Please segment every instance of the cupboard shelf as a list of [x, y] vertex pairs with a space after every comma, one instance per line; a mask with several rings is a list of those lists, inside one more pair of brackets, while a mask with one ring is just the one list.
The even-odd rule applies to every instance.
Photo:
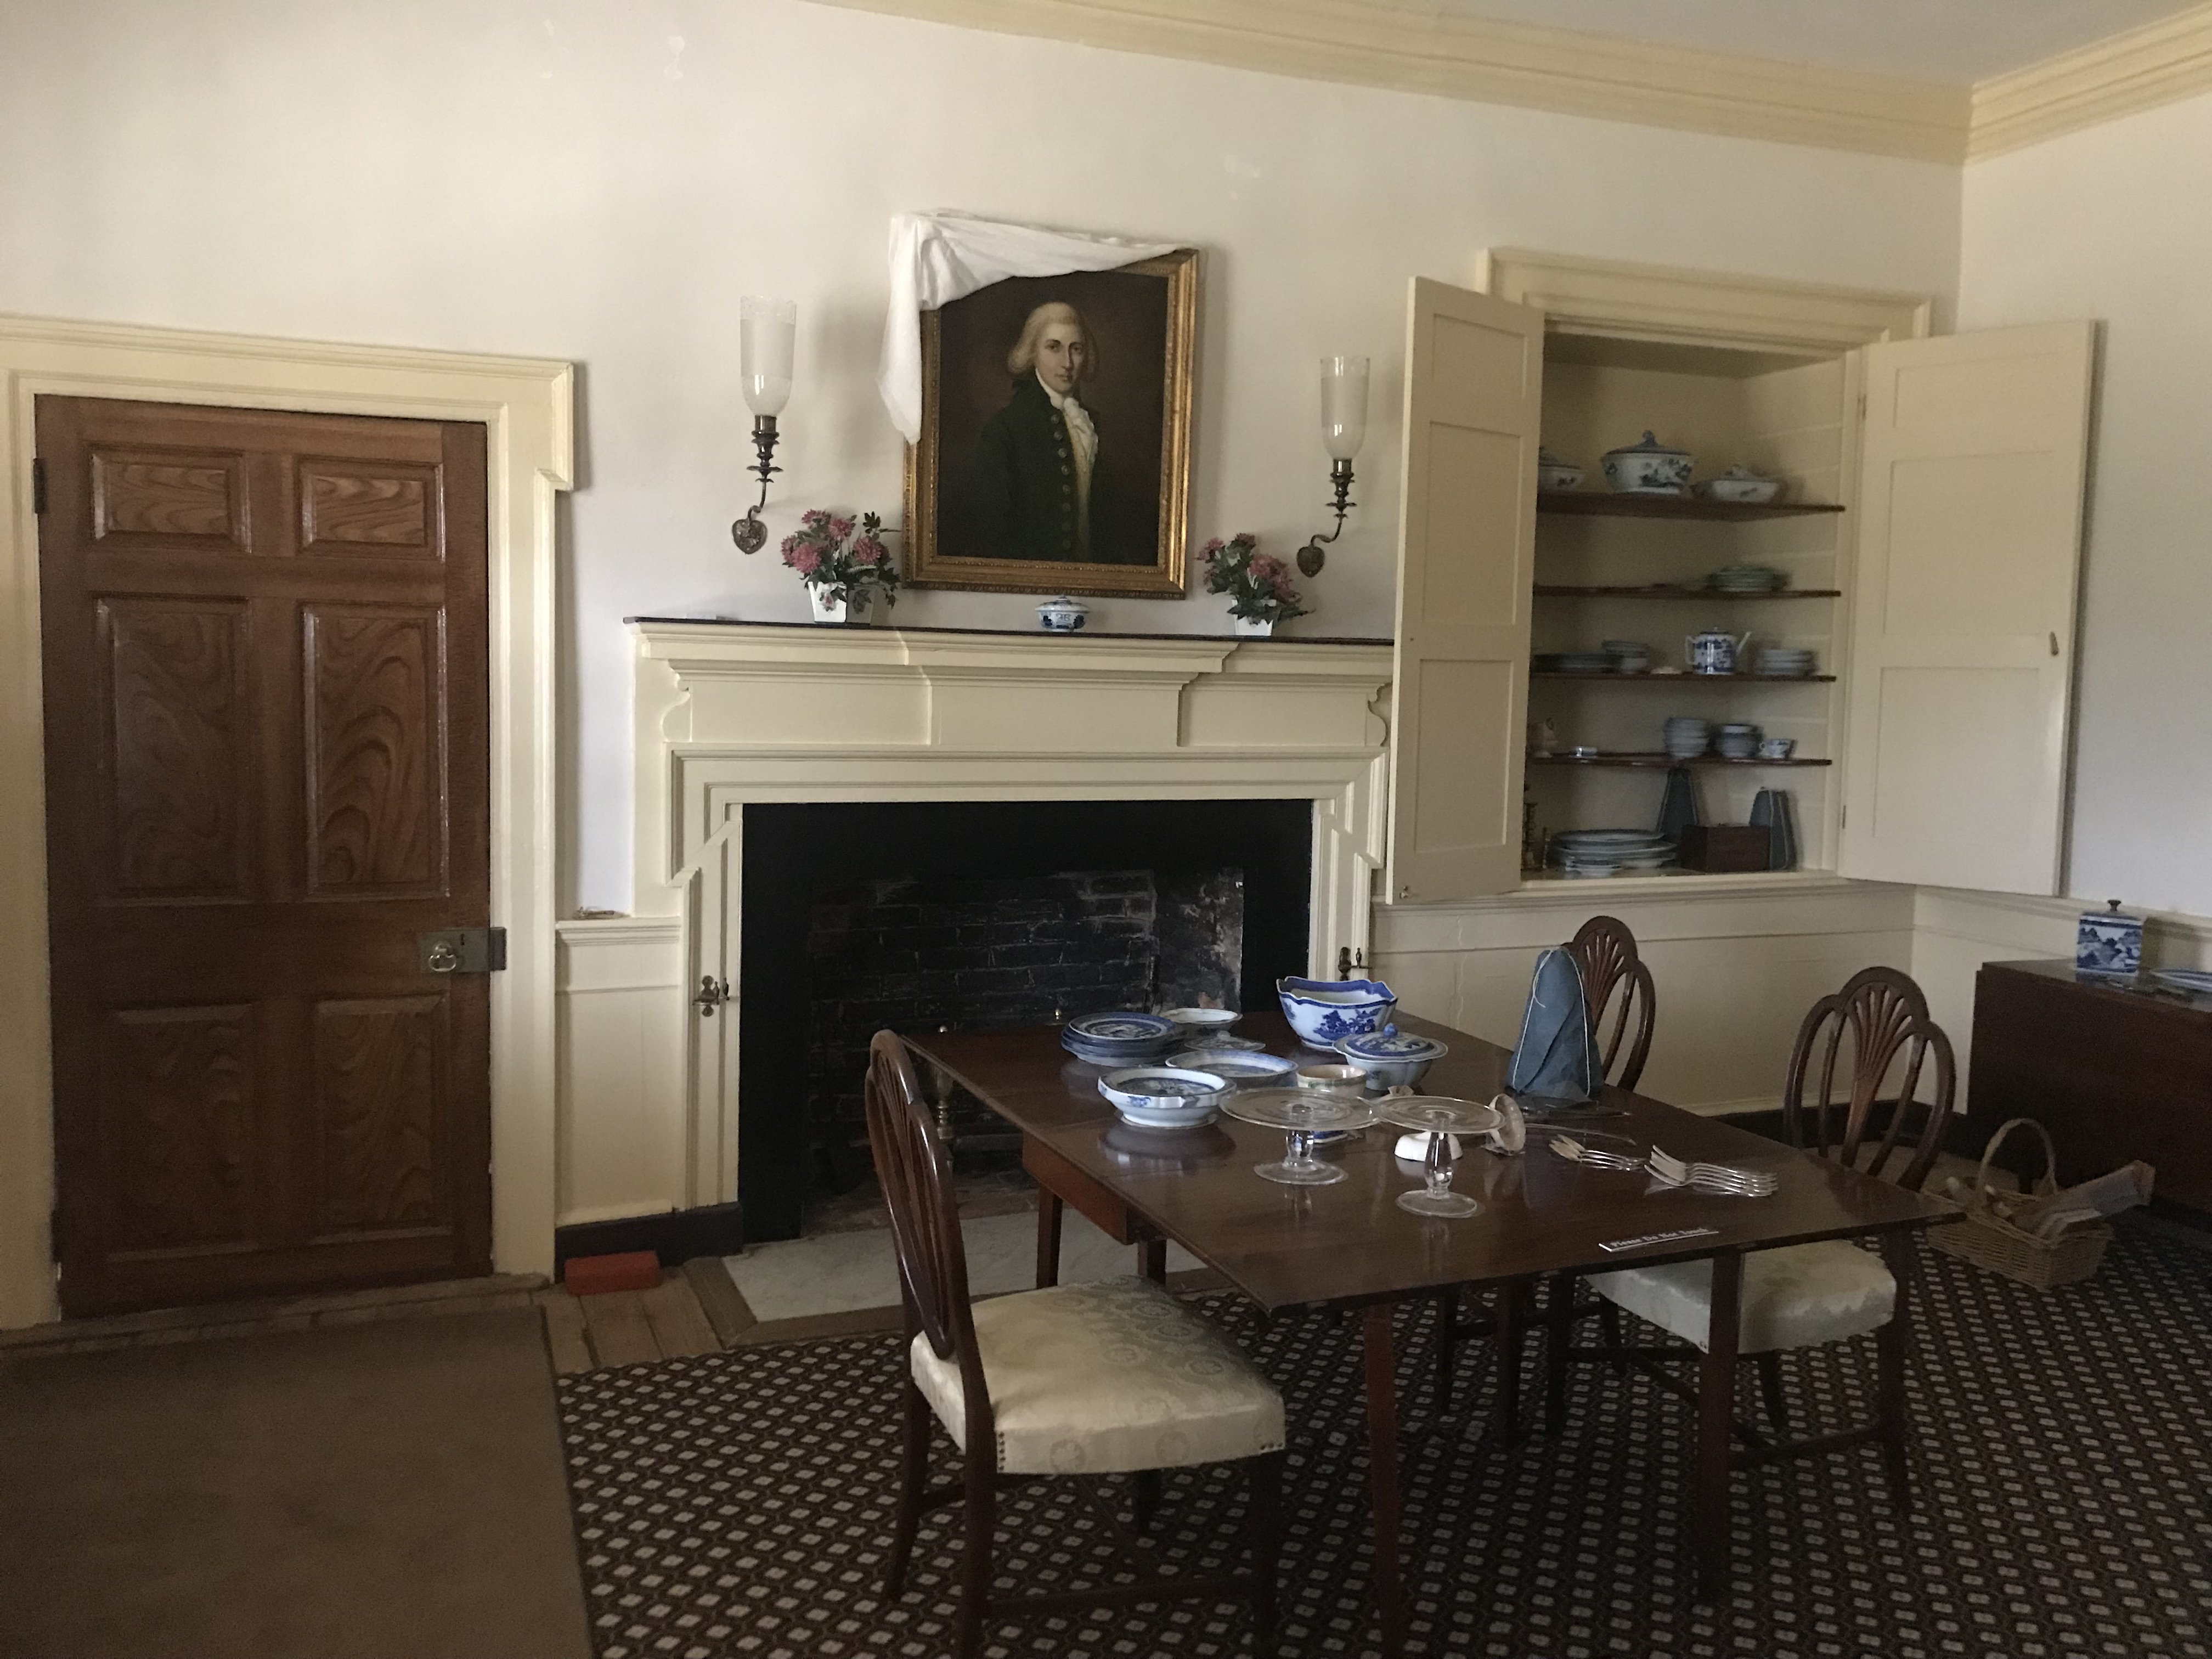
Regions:
[[1540, 494], [1536, 510], [1545, 515], [1617, 517], [1711, 521], [1753, 520], [1841, 513], [1845, 510], [1841, 504], [1789, 501], [1756, 504], [1718, 501], [1698, 496], [1640, 495], [1592, 492]]
[[1829, 674], [1787, 676], [1751, 673], [1715, 674], [1595, 672], [1531, 671], [1531, 680], [1551, 680], [1631, 683], [1635, 682], [1676, 686], [1686, 683], [1728, 684], [1832, 684], [1838, 677]]
[[1841, 589], [1785, 588], [1769, 592], [1723, 592], [1714, 589], [1679, 585], [1613, 586], [1575, 586], [1538, 583], [1533, 587], [1536, 597], [1583, 598], [1621, 598], [1703, 601], [1707, 603], [1841, 598]]
[[1829, 758], [1763, 759], [1756, 757], [1740, 760], [1711, 754], [1680, 761], [1658, 751], [1622, 751], [1601, 754], [1593, 757], [1579, 757], [1568, 755], [1528, 755], [1527, 764], [1605, 768], [1667, 769], [1677, 765], [1745, 768], [1798, 768], [1828, 767], [1833, 763]]

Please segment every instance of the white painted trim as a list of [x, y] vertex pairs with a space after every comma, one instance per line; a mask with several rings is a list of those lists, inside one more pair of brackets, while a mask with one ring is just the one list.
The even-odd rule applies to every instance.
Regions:
[[2212, 3], [2207, 3], [2008, 73], [1985, 79], [1973, 87], [1967, 161], [1976, 161], [2212, 90]]
[[1377, 5], [1371, 0], [826, 0], [827, 3], [947, 24], [1292, 76], [1536, 109], [1613, 121], [1957, 164], [1966, 156], [1970, 89], [1873, 72], [1808, 65], [1607, 33], [1470, 16], [1431, 5]]
[[0, 314], [0, 661], [10, 677], [0, 704], [0, 1328], [52, 1320], [58, 1312], [47, 1228], [54, 1188], [47, 969], [43, 727], [37, 524], [27, 489], [34, 445], [33, 401], [41, 393], [483, 422], [488, 428], [493, 921], [508, 930], [509, 969], [492, 984], [494, 1261], [501, 1272], [550, 1271], [555, 1200], [556, 780], [556, 492], [571, 487], [573, 404], [572, 366], [559, 361], [314, 343]]
[[1509, 248], [1491, 248], [1479, 256], [1474, 285], [1479, 291], [1543, 311], [1549, 331], [1828, 357], [1869, 343], [1927, 336], [1932, 330], [1934, 302], [1929, 295]]

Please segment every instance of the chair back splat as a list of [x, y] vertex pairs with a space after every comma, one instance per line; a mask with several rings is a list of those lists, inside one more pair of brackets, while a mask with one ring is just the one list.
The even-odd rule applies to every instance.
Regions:
[[1583, 924], [1566, 947], [1581, 970], [1600, 1067], [1607, 1082], [1631, 1091], [1636, 1086], [1648, 1057], [1655, 1021], [1656, 994], [1649, 968], [1642, 963], [1634, 935], [1626, 924], [1610, 916], [1598, 915]]
[[871, 1148], [889, 1215], [910, 1336], [919, 1330], [939, 1358], [957, 1358], [962, 1379], [968, 1447], [988, 1447], [995, 1442], [995, 1429], [973, 1322], [966, 1264], [950, 1159], [922, 1099], [906, 1042], [894, 1032], [883, 1030], [872, 1041], [864, 1096]]
[[[1933, 1166], [1954, 1103], [1955, 1076], [1953, 1051], [1947, 1036], [1930, 1017], [1923, 994], [1909, 976], [1893, 969], [1875, 966], [1855, 975], [1840, 991], [1815, 1002], [1801, 1026], [1787, 1074], [1783, 1103], [1784, 1134], [1793, 1144], [1880, 1177], [1894, 1152], [1909, 1146], [1909, 1158], [1896, 1179], [1899, 1185], [1917, 1192]], [[1870, 1159], [1862, 1167], [1860, 1155], [1879, 1127]], [[1838, 1075], [1846, 1042], [1850, 1045], [1848, 1071]], [[1923, 1079], [1929, 1083], [1933, 1099], [1920, 1099]], [[1891, 1103], [1886, 1121], [1877, 1123], [1877, 1110]], [[1916, 1133], [1906, 1127], [1917, 1115], [1920, 1121]], [[1887, 1085], [1898, 1073], [1893, 1093]]]

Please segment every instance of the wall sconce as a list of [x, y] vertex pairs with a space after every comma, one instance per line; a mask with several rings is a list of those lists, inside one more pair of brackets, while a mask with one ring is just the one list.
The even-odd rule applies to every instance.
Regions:
[[1331, 458], [1330, 473], [1334, 489], [1335, 528], [1325, 537], [1317, 533], [1296, 554], [1298, 568], [1308, 577], [1318, 575], [1325, 562], [1325, 544], [1334, 543], [1340, 534], [1347, 512], [1354, 504], [1349, 494], [1353, 479], [1352, 463], [1364, 441], [1366, 419], [1370, 360], [1364, 356], [1333, 356], [1322, 359], [1321, 390], [1324, 447]]
[[796, 302], [747, 296], [740, 301], [740, 371], [744, 398], [754, 416], [753, 439], [758, 460], [750, 470], [760, 478], [760, 500], [731, 526], [733, 541], [741, 551], [750, 556], [764, 546], [768, 530], [760, 518], [772, 477], [782, 471], [771, 463], [778, 436], [777, 418], [787, 402], [793, 386], [796, 325]]

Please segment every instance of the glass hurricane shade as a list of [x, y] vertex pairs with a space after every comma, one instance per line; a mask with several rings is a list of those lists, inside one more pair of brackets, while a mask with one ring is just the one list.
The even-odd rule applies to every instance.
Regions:
[[755, 416], [775, 416], [784, 410], [792, 390], [795, 349], [796, 302], [746, 296], [740, 300], [740, 362], [742, 384], [746, 402]]
[[1322, 359], [1321, 387], [1324, 447], [1333, 460], [1347, 461], [1354, 459], [1364, 441], [1366, 423], [1370, 359], [1364, 356], [1331, 356]]

